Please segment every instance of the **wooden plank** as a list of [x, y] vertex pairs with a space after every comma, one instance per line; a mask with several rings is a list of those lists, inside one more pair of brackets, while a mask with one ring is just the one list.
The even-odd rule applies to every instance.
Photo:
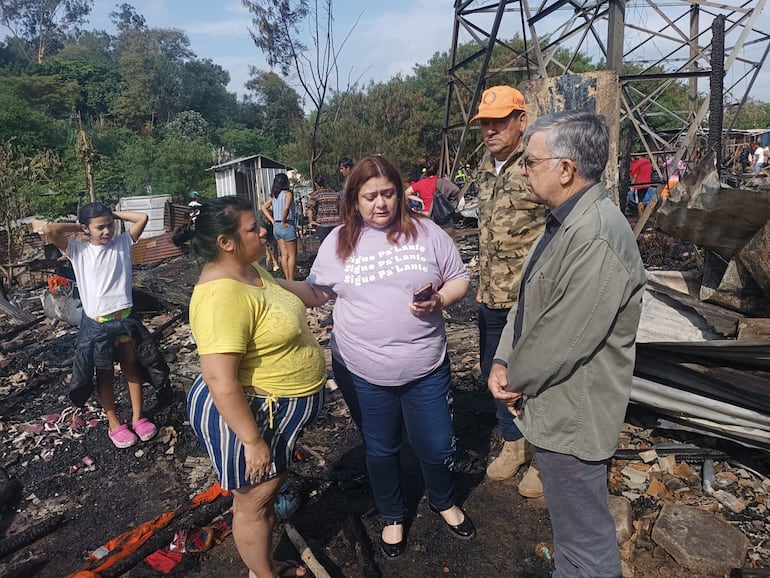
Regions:
[[757, 341], [766, 340], [770, 342], [770, 319], [766, 318], [742, 318], [738, 324], [738, 340], [752, 340]]

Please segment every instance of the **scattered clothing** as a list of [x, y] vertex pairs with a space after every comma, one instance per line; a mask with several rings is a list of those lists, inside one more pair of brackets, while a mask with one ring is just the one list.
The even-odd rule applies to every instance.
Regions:
[[71, 402], [77, 406], [82, 406], [90, 396], [94, 389], [94, 368], [112, 368], [116, 357], [116, 339], [124, 335], [129, 336], [136, 351], [138, 361], [145, 374], [144, 378], [157, 388], [163, 389], [168, 387], [170, 370], [154, 337], [144, 326], [133, 312], [128, 318], [111, 320], [100, 323], [86, 315], [82, 315], [73, 365], [73, 371], [69, 394]]

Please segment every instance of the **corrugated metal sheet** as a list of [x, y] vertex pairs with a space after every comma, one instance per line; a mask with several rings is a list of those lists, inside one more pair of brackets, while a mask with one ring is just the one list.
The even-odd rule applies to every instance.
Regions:
[[149, 221], [140, 239], [161, 235], [165, 232], [164, 225], [164, 216], [166, 203], [171, 201], [171, 195], [150, 195], [144, 196], [122, 197], [119, 201], [118, 210], [131, 211], [135, 211], [145, 213], [149, 216]]
[[145, 239], [141, 239], [132, 247], [132, 265], [145, 265], [181, 255], [181, 249], [173, 244], [173, 232], [169, 232]]
[[189, 222], [190, 214], [190, 207], [186, 205], [166, 203], [164, 217], [164, 225], [165, 231], [170, 231], [172, 232]]
[[232, 196], [236, 195], [235, 168], [229, 168], [229, 169], [217, 171], [215, 174], [216, 188], [218, 197], [227, 196]]
[[257, 211], [267, 199], [275, 175], [280, 172], [290, 172], [294, 170], [289, 166], [260, 155], [253, 155], [218, 165], [208, 170], [215, 170], [216, 189], [218, 197], [235, 195], [251, 201]]
[[264, 168], [274, 168], [282, 170], [294, 170], [290, 166], [262, 155], [249, 155], [251, 156], [242, 157], [211, 167], [207, 170], [221, 170], [228, 167], [249, 161], [254, 161]]

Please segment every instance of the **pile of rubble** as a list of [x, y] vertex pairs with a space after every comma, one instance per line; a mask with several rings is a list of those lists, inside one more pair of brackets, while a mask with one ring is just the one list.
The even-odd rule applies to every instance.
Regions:
[[[633, 575], [634, 557], [645, 551], [654, 557], [657, 549], [662, 549], [685, 569], [703, 576], [723, 576], [740, 567], [770, 567], [770, 522], [767, 515], [767, 505], [770, 498], [770, 480], [756, 469], [736, 461], [724, 451], [688, 443], [672, 442], [670, 438], [661, 438], [658, 430], [625, 424], [617, 451], [611, 465], [609, 484], [612, 497], [611, 502], [618, 530], [618, 537], [625, 566], [624, 576]], [[757, 465], [766, 469], [766, 462]], [[700, 438], [702, 442], [714, 441]]]

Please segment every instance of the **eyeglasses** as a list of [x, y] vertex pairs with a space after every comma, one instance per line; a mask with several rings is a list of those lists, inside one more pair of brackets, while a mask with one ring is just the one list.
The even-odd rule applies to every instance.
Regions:
[[558, 160], [564, 157], [551, 157], [537, 158], [533, 158], [525, 154], [521, 157], [520, 164], [521, 168], [525, 168], [529, 170], [536, 165], [548, 160]]

